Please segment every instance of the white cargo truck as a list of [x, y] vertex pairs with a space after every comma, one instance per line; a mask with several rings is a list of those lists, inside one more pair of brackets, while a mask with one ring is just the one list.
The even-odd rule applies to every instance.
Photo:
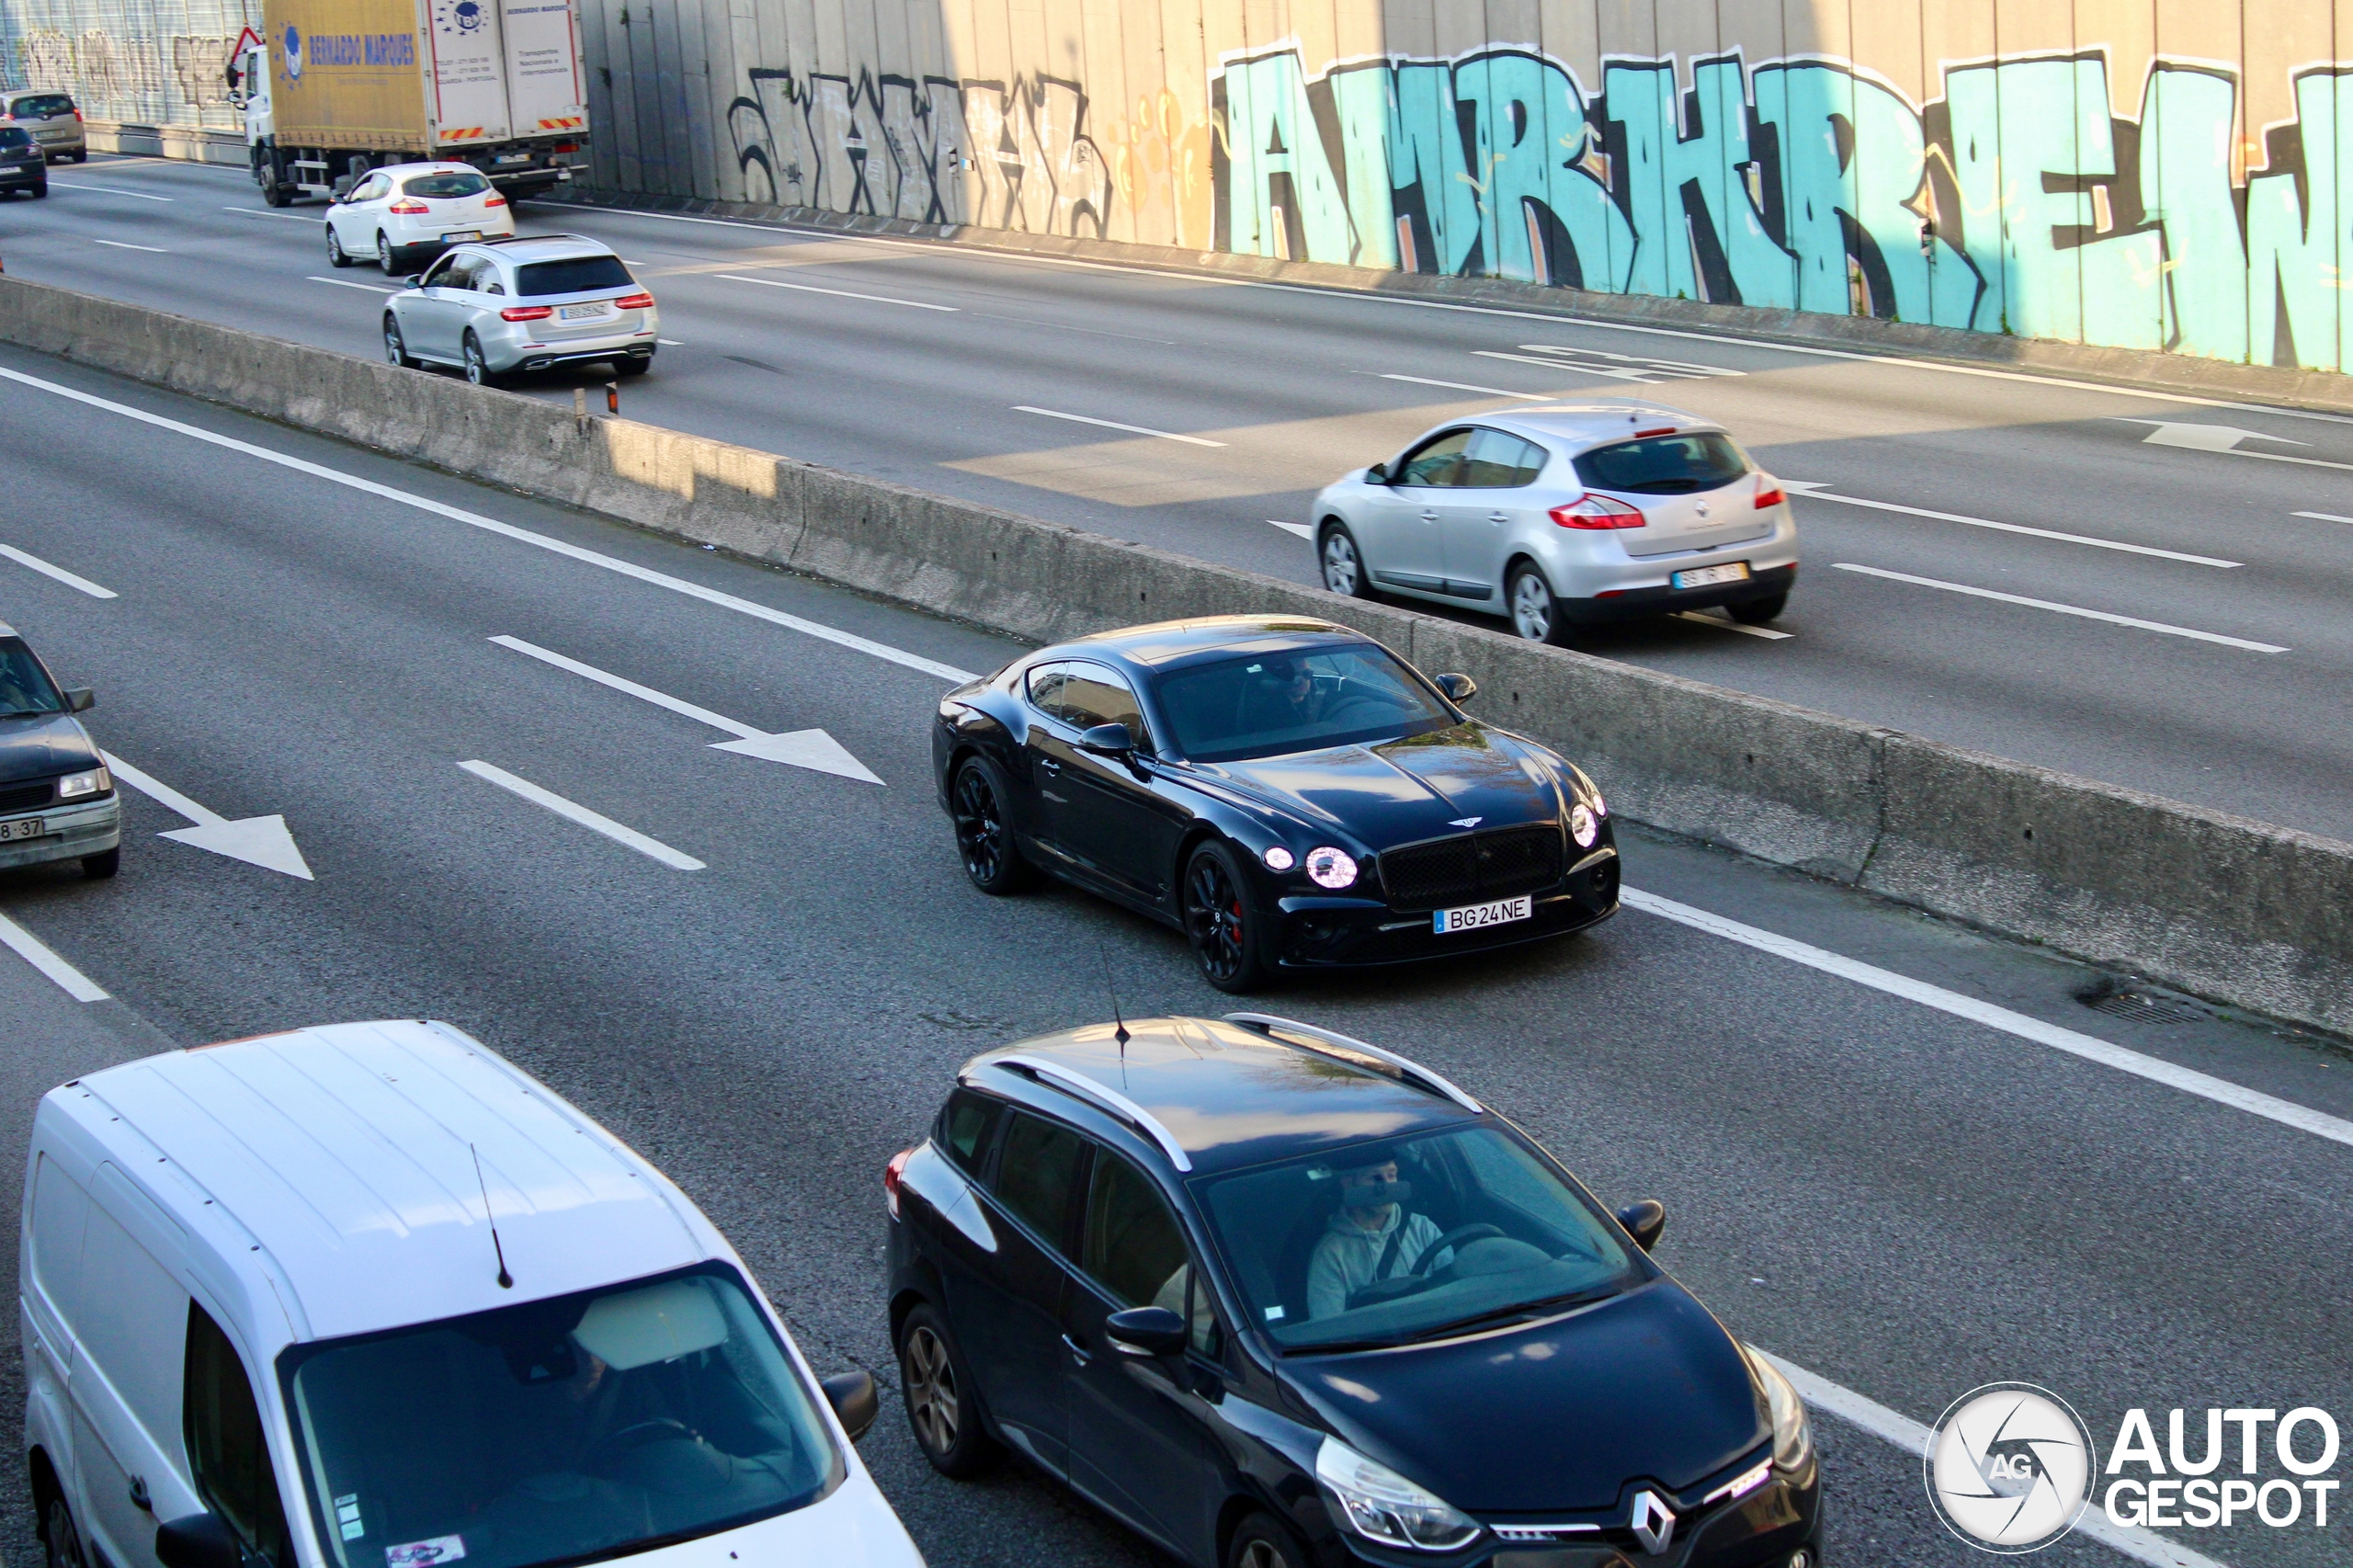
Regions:
[[264, 0], [264, 28], [245, 34], [230, 67], [231, 87], [244, 104], [253, 176], [271, 205], [285, 205], [301, 196], [337, 196], [370, 169], [392, 163], [445, 160], [472, 164], [511, 197], [529, 195], [567, 180], [575, 163], [585, 163], [588, 124], [575, 0]]

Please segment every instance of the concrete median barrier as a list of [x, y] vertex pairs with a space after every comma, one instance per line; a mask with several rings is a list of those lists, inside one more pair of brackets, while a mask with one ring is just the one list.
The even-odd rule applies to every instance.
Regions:
[[1038, 642], [1149, 619], [1237, 611], [1314, 614], [1362, 629], [1430, 670], [1463, 670], [1480, 682], [1479, 713], [1552, 743], [1592, 772], [1620, 813], [2241, 1007], [2340, 1033], [2353, 1032], [2353, 846], [1674, 676], [1519, 641], [1499, 632], [1361, 601], [778, 456], [503, 392], [17, 279], [0, 278], [0, 339], [190, 394]]

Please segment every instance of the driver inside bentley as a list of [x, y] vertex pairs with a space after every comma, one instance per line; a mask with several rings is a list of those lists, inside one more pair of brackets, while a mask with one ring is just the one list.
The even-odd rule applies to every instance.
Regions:
[[1308, 1308], [1312, 1320], [1335, 1316], [1358, 1304], [1357, 1297], [1377, 1282], [1435, 1273], [1451, 1262], [1452, 1248], [1444, 1248], [1428, 1259], [1428, 1269], [1418, 1268], [1431, 1244], [1442, 1238], [1442, 1229], [1427, 1216], [1410, 1210], [1413, 1186], [1401, 1178], [1395, 1158], [1337, 1172], [1338, 1205], [1311, 1255], [1307, 1278]]

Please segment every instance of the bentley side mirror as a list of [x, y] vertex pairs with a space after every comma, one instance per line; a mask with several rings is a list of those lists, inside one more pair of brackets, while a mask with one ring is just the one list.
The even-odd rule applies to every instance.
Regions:
[[1092, 727], [1082, 733], [1077, 743], [1080, 749], [1095, 755], [1114, 757], [1125, 756], [1134, 753], [1136, 747], [1132, 733], [1124, 723], [1109, 723]]
[[1475, 697], [1478, 688], [1474, 680], [1467, 675], [1459, 673], [1444, 673], [1434, 676], [1435, 684], [1453, 702], [1463, 703]]
[[1185, 1320], [1173, 1311], [1164, 1307], [1149, 1306], [1129, 1309], [1112, 1314], [1105, 1320], [1105, 1331], [1113, 1347], [1121, 1354], [1142, 1358], [1176, 1356], [1184, 1350], [1188, 1335]]
[[1385, 463], [1374, 463], [1366, 470], [1364, 482], [1370, 484], [1386, 485], [1389, 482], [1389, 475]]
[[244, 1554], [242, 1541], [218, 1515], [203, 1511], [158, 1525], [154, 1543], [155, 1557], [164, 1568], [242, 1568]]
[[822, 1380], [821, 1386], [842, 1426], [853, 1443], [858, 1442], [878, 1418], [880, 1404], [874, 1380], [869, 1372], [859, 1369]]
[[78, 688], [67, 688], [63, 693], [69, 711], [77, 713], [90, 710], [95, 706], [95, 696], [93, 688], [82, 687]]
[[1617, 1210], [1616, 1218], [1641, 1248], [1647, 1252], [1654, 1248], [1663, 1231], [1665, 1221], [1665, 1211], [1663, 1204], [1657, 1199], [1642, 1199]]

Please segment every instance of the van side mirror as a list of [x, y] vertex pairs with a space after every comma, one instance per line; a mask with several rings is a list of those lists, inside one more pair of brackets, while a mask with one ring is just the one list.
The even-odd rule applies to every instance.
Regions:
[[199, 1512], [158, 1525], [153, 1550], [162, 1568], [243, 1568], [244, 1551], [242, 1541], [222, 1517], [209, 1512]]
[[1617, 1210], [1616, 1219], [1644, 1252], [1652, 1250], [1662, 1233], [1665, 1221], [1665, 1211], [1663, 1204], [1657, 1199], [1642, 1199]]
[[95, 706], [95, 695], [92, 687], [67, 688], [63, 693], [69, 711], [77, 713], [90, 710]]
[[1459, 703], [1466, 702], [1475, 696], [1478, 688], [1474, 680], [1467, 675], [1459, 673], [1442, 673], [1434, 677], [1435, 683], [1449, 700]]
[[1115, 1350], [1134, 1357], [1165, 1357], [1183, 1352], [1188, 1337], [1187, 1322], [1175, 1312], [1165, 1307], [1148, 1306], [1130, 1309], [1110, 1314], [1105, 1321], [1106, 1334]]
[[1125, 756], [1136, 751], [1133, 734], [1125, 723], [1108, 723], [1092, 727], [1082, 733], [1077, 743], [1080, 749], [1094, 755], [1114, 757]]
[[[853, 1444], [858, 1441], [873, 1425], [879, 1415], [879, 1399], [873, 1377], [862, 1369], [823, 1380], [821, 1387]], [[166, 1562], [163, 1568], [176, 1568]]]
[[1390, 483], [1386, 463], [1374, 463], [1366, 470], [1364, 482], [1370, 484], [1384, 485]]

